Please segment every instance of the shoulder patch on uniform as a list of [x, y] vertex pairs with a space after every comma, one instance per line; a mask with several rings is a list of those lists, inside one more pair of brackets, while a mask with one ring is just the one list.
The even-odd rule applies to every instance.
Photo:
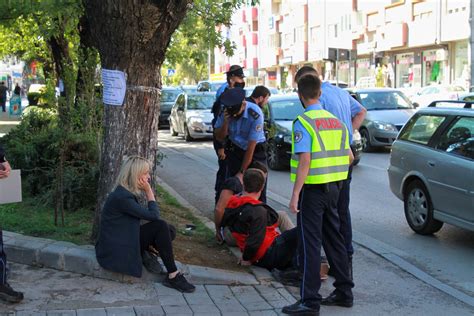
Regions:
[[249, 108], [248, 111], [249, 115], [254, 119], [256, 120], [257, 119], [260, 117], [260, 114], [256, 111], [253, 109]]
[[294, 139], [295, 143], [299, 143], [302, 140], [303, 136], [302, 132], [298, 131], [296, 131], [294, 135]]
[[257, 124], [255, 128], [257, 132], [258, 132], [262, 131], [263, 127], [261, 124]]

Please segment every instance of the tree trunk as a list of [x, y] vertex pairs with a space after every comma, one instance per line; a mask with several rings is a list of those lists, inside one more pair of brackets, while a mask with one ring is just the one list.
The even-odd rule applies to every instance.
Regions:
[[100, 0], [86, 0], [86, 12], [94, 45], [98, 48], [103, 69], [119, 70], [126, 73], [127, 89], [123, 106], [111, 106], [105, 105], [104, 120], [104, 137], [101, 156], [98, 198], [92, 239], [96, 241], [101, 210], [107, 196], [112, 189], [124, 156], [137, 155], [145, 157], [151, 161], [153, 167], [152, 176], [155, 181], [157, 174], [156, 158], [158, 151], [158, 134], [159, 100], [161, 85], [160, 69], [165, 57], [165, 53], [170, 41], [172, 34], [185, 16], [188, 5], [193, 0]]

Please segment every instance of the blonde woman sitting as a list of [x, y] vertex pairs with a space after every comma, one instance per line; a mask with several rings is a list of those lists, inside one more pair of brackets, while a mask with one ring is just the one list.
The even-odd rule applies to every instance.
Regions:
[[[172, 240], [175, 236], [175, 229], [165, 221], [160, 219], [159, 208], [156, 202], [154, 193], [149, 183], [150, 179], [150, 163], [144, 158], [137, 156], [128, 157], [123, 163], [116, 184], [116, 188], [108, 197], [104, 205], [101, 215], [99, 237], [95, 248], [98, 262], [105, 269], [141, 278], [142, 272], [142, 256], [150, 246], [158, 250], [167, 271], [168, 275], [163, 282], [165, 286], [173, 288], [179, 291], [189, 293], [194, 291], [195, 287], [187, 281], [182, 273], [177, 269], [174, 259], [172, 244]], [[148, 202], [147, 209], [140, 205], [137, 198], [144, 191]], [[146, 220], [151, 222], [140, 226], [140, 220]]]

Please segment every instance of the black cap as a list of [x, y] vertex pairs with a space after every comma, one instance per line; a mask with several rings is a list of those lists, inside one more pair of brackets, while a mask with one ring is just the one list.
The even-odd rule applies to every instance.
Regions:
[[245, 98], [245, 90], [241, 88], [231, 88], [233, 89], [228, 89], [222, 93], [220, 100], [224, 108], [233, 107], [238, 105], [240, 108], [240, 106]]
[[243, 70], [243, 69], [244, 68], [239, 65], [232, 65], [226, 73], [228, 77], [233, 76], [237, 76], [243, 78], [245, 77]]

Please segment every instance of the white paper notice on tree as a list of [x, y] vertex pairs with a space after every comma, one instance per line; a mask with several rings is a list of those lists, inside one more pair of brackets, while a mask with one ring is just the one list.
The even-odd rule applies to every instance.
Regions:
[[121, 71], [116, 70], [102, 69], [103, 95], [103, 100], [104, 104], [116, 106], [122, 106], [124, 101], [126, 90], [126, 84], [125, 73]]

